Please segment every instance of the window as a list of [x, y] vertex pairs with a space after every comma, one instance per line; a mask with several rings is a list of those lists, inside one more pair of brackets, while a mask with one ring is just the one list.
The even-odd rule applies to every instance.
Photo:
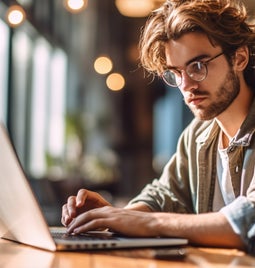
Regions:
[[26, 149], [27, 127], [28, 127], [26, 118], [27, 114], [30, 114], [29, 110], [30, 98], [30, 91], [31, 77], [30, 73], [31, 67], [31, 58], [33, 47], [33, 43], [31, 39], [27, 33], [20, 30], [16, 30], [13, 35], [12, 40], [12, 59], [11, 88], [8, 90], [12, 90], [10, 103], [11, 107], [11, 114], [9, 115], [11, 123], [12, 135], [13, 141], [22, 164], [25, 165], [26, 154], [27, 148]]
[[46, 168], [45, 157], [46, 135], [46, 124], [48, 107], [48, 103], [47, 99], [49, 90], [48, 90], [50, 82], [49, 78], [50, 72], [50, 60], [51, 48], [47, 41], [42, 38], [38, 38], [35, 44], [33, 56], [32, 84], [31, 101], [31, 110], [30, 127], [31, 131], [30, 136], [30, 150], [29, 157], [30, 155], [29, 167], [30, 173], [36, 177], [44, 176]]
[[49, 154], [53, 157], [63, 157], [64, 153], [65, 141], [65, 98], [66, 88], [67, 66], [67, 57], [65, 53], [60, 49], [56, 49], [53, 53], [51, 64], [51, 69], [49, 100], [49, 112], [48, 116], [49, 120], [48, 146], [47, 150]]
[[1, 34], [0, 51], [0, 57], [1, 61], [0, 70], [0, 120], [6, 123], [7, 119], [7, 97], [8, 77], [8, 66], [9, 66], [8, 62], [9, 48], [9, 35], [10, 35], [8, 26], [0, 19], [0, 30]]

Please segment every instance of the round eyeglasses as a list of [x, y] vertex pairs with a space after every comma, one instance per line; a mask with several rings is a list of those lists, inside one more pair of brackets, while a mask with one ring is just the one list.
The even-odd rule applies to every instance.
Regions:
[[166, 84], [172, 87], [179, 87], [182, 83], [183, 76], [182, 75], [182, 71], [185, 71], [188, 76], [193, 80], [198, 82], [202, 81], [206, 78], [208, 73], [208, 69], [207, 67], [208, 63], [215, 59], [224, 54], [223, 51], [215, 56], [205, 61], [194, 61], [187, 65], [185, 69], [182, 70], [175, 68], [165, 70], [162, 74], [162, 78]]

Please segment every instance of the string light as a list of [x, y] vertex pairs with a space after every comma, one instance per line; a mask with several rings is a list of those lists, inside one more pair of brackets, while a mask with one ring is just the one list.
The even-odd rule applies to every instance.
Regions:
[[122, 15], [130, 17], [145, 17], [153, 10], [154, 6], [154, 1], [150, 0], [115, 0], [115, 3], [117, 8]]
[[23, 23], [25, 19], [26, 15], [24, 10], [21, 6], [17, 5], [12, 5], [7, 11], [7, 15], [6, 13], [7, 19], [7, 21], [10, 26], [15, 27], [16, 27]]
[[78, 13], [85, 9], [87, 7], [88, 1], [89, 0], [64, 0], [64, 5], [67, 10], [72, 13]]

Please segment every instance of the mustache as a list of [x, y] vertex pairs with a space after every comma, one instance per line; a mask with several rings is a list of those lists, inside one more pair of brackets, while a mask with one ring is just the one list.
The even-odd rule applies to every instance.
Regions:
[[195, 99], [197, 97], [201, 97], [210, 95], [210, 93], [209, 92], [198, 89], [194, 89], [192, 92], [188, 92], [188, 94], [184, 96], [184, 99], [188, 100], [193, 99]]
[[210, 94], [206, 91], [205, 91], [198, 89], [194, 89], [191, 93], [190, 91], [188, 96], [191, 97], [202, 96], [206, 96]]

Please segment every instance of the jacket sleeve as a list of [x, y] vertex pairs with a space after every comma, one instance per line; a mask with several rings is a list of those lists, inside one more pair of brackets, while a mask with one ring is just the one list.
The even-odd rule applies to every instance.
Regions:
[[174, 212], [179, 213], [193, 213], [193, 209], [189, 181], [189, 174], [188, 170], [189, 168], [187, 150], [186, 151], [188, 138], [187, 137], [189, 131], [185, 130], [179, 139], [176, 152], [169, 161], [164, 168], [162, 175], [159, 179], [154, 179], [151, 184], [146, 185], [138, 196], [131, 200], [129, 204], [140, 202], [144, 202], [154, 211]]
[[246, 246], [248, 251], [254, 255], [255, 253], [255, 210], [254, 203], [250, 201], [247, 197], [243, 196], [240, 196], [236, 199], [230, 204], [224, 207], [220, 210], [225, 216], [230, 224], [233, 230], [236, 234], [240, 236]]
[[239, 235], [247, 247], [247, 249], [251, 254], [255, 255], [255, 177], [254, 158], [253, 154], [250, 158], [249, 164], [250, 166], [246, 169], [246, 173], [248, 173], [248, 169], [251, 173], [252, 178], [248, 188], [246, 192], [238, 197], [231, 203], [220, 210], [225, 216], [228, 220], [231, 226], [235, 233]]

